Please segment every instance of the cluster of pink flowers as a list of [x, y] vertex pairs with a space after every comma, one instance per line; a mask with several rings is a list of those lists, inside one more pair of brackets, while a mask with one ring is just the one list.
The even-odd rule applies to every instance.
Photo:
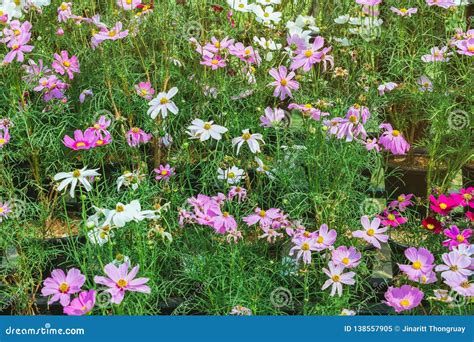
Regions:
[[140, 144], [144, 144], [148, 142], [152, 139], [153, 135], [145, 132], [140, 128], [136, 127], [132, 127], [126, 134], [126, 137], [128, 145], [132, 147], [136, 147], [140, 145]]
[[[72, 268], [66, 273], [60, 269], [56, 269], [52, 271], [51, 276], [44, 280], [43, 287], [41, 291], [42, 295], [50, 297], [48, 304], [59, 301], [63, 308], [64, 313], [68, 315], [80, 316], [90, 313], [95, 305], [96, 297], [96, 290], [91, 289], [84, 291], [80, 291], [85, 282], [86, 278], [78, 269]], [[94, 276], [94, 283], [104, 285], [108, 288], [106, 292], [110, 293], [111, 297], [111, 302], [115, 304], [120, 304], [124, 297], [126, 291], [139, 292], [148, 294], [152, 291], [146, 284], [149, 278], [135, 278], [139, 270], [138, 264], [129, 271], [130, 266], [128, 262], [124, 262], [118, 267], [112, 263], [108, 264], [103, 268], [108, 277]], [[78, 296], [71, 300], [71, 296], [78, 293]]]
[[333, 57], [329, 54], [333, 47], [324, 47], [325, 40], [322, 36], [317, 36], [312, 44], [308, 45], [303, 40], [303, 44], [299, 44], [296, 49], [291, 51], [294, 55], [290, 68], [292, 70], [296, 70], [300, 68], [305, 72], [310, 71], [315, 64], [319, 63], [323, 63], [323, 69], [326, 70], [328, 63], [333, 69], [334, 65], [334, 61]]
[[310, 104], [301, 104], [291, 103], [287, 108], [292, 109], [300, 111], [304, 116], [308, 116], [317, 121], [318, 121], [323, 117], [327, 116], [330, 114], [328, 112], [324, 112], [319, 109], [314, 107]]
[[66, 135], [63, 140], [63, 144], [67, 147], [75, 151], [80, 150], [88, 150], [92, 148], [108, 145], [112, 140], [111, 133], [106, 129], [111, 125], [111, 120], [108, 120], [105, 116], [101, 116], [98, 121], [93, 126], [88, 128], [83, 132], [80, 130], [74, 130], [74, 138], [69, 137], [71, 136]]
[[264, 210], [258, 207], [254, 209], [254, 213], [243, 218], [243, 220], [248, 226], [252, 226], [258, 223], [259, 227], [264, 233], [258, 237], [261, 238], [266, 238], [268, 242], [273, 243], [279, 238], [283, 237], [283, 233], [279, 232], [280, 230], [285, 229], [290, 229], [294, 225], [289, 220], [287, 215], [277, 208], [271, 208]]
[[464, 33], [462, 29], [458, 29], [455, 35], [449, 42], [449, 46], [454, 47], [452, 48], [457, 48], [457, 53], [468, 56], [474, 56], [474, 29], [471, 29], [465, 32]]
[[371, 116], [370, 112], [368, 108], [364, 106], [360, 106], [356, 104], [356, 105], [350, 107], [346, 114], [344, 118], [337, 117], [330, 120], [324, 120], [324, 125], [326, 126], [328, 135], [335, 135], [337, 139], [344, 139], [349, 142], [355, 139], [359, 139], [365, 140], [367, 136], [364, 126], [370, 117]]
[[292, 237], [292, 242], [294, 245], [290, 251], [290, 256], [297, 252], [297, 261], [301, 258], [305, 264], [310, 264], [312, 259], [311, 255], [313, 251], [321, 251], [332, 248], [333, 245], [337, 237], [337, 233], [334, 229], [330, 229], [326, 224], [320, 226], [319, 230], [312, 232], [306, 231], [303, 227], [299, 227], [297, 230], [291, 231], [287, 229], [287, 233]]
[[15, 59], [19, 62], [24, 62], [24, 53], [28, 53], [32, 51], [34, 47], [28, 44], [31, 38], [31, 31], [32, 26], [30, 22], [26, 21], [22, 23], [17, 20], [12, 20], [3, 30], [3, 37], [0, 41], [5, 44], [10, 50], [3, 59], [3, 63], [10, 63]]

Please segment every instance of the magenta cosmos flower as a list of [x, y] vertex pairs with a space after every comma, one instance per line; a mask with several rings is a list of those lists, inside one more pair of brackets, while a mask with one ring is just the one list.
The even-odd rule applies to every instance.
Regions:
[[411, 202], [411, 198], [415, 195], [411, 194], [406, 195], [404, 194], [400, 194], [397, 198], [397, 199], [391, 202], [390, 201], [389, 207], [393, 209], [397, 209], [401, 211], [405, 211], [406, 207], [413, 205], [413, 202]]
[[72, 13], [72, 3], [70, 2], [62, 2], [60, 6], [57, 9], [58, 18], [58, 22], [65, 22], [70, 18], [73, 16]]
[[427, 278], [430, 274], [434, 266], [434, 257], [427, 249], [423, 248], [418, 249], [411, 247], [406, 249], [404, 253], [407, 259], [413, 263], [410, 265], [406, 265], [398, 264], [399, 268], [407, 275], [410, 280], [415, 281], [420, 281]]
[[461, 206], [465, 207], [470, 206], [468, 207], [474, 208], [474, 187], [468, 187], [470, 188], [462, 189], [457, 193], [451, 195], [452, 200], [454, 201], [456, 206]]
[[456, 205], [455, 201], [449, 196], [447, 196], [443, 194], [441, 194], [437, 199], [432, 195], [431, 194], [429, 198], [430, 202], [430, 209], [439, 214], [443, 216], [449, 215], [449, 214]]
[[120, 304], [124, 297], [126, 291], [139, 292], [149, 294], [151, 291], [149, 287], [145, 284], [150, 280], [147, 278], [135, 278], [139, 270], [139, 265], [133, 267], [131, 271], [128, 273], [129, 266], [129, 262], [125, 262], [118, 267], [117, 267], [112, 263], [108, 264], [104, 267], [104, 271], [108, 277], [96, 276], [94, 277], [94, 281], [99, 284], [109, 287], [107, 291], [112, 295], [111, 302], [116, 304]]
[[355, 284], [355, 280], [353, 278], [356, 274], [353, 272], [341, 273], [345, 270], [343, 265], [335, 266], [331, 260], [328, 265], [329, 269], [323, 268], [323, 272], [330, 278], [322, 285], [322, 290], [324, 290], [330, 286], [332, 286], [330, 295], [334, 296], [337, 291], [338, 296], [342, 296], [342, 284], [351, 285]]
[[55, 60], [53, 61], [52, 66], [55, 71], [62, 75], [66, 73], [71, 81], [74, 77], [74, 73], [80, 73], [80, 68], [78, 60], [76, 56], [69, 56], [67, 51], [61, 51], [60, 55], [56, 53], [54, 55]]
[[128, 36], [129, 31], [127, 30], [122, 31], [123, 24], [121, 22], [117, 22], [113, 28], [109, 30], [106, 26], [101, 26], [100, 31], [92, 36], [92, 48], [95, 49], [98, 45], [104, 41], [109, 40], [115, 40], [122, 39]]
[[154, 178], [157, 180], [163, 180], [161, 179], [167, 180], [172, 176], [175, 174], [175, 169], [170, 167], [170, 165], [168, 164], [164, 165], [166, 166], [160, 165], [159, 168], [154, 169], [154, 172], [158, 175]]
[[68, 271], [67, 276], [62, 269], [56, 269], [52, 271], [51, 276], [44, 280], [44, 286], [41, 291], [43, 296], [52, 296], [48, 302], [49, 305], [59, 300], [61, 305], [65, 306], [69, 305], [70, 301], [70, 295], [79, 292], [85, 281], [85, 277], [77, 268], [73, 268]]
[[147, 100], [151, 100], [152, 99], [154, 94], [155, 94], [155, 90], [152, 86], [150, 82], [139, 82], [138, 84], [134, 86], [135, 89], [137, 94], [141, 97]]
[[96, 296], [96, 290], [90, 290], [88, 291], [84, 291], [80, 293], [78, 297], [72, 300], [68, 306], [64, 307], [64, 314], [72, 316], [81, 316], [86, 314], [90, 312], [93, 308], [95, 304]]
[[80, 150], [88, 150], [93, 147], [97, 138], [93, 131], [86, 130], [84, 133], [80, 130], [74, 130], [74, 139], [67, 135], [63, 139], [63, 144], [67, 147], [75, 151]]
[[417, 8], [401, 8], [399, 9], [392, 6], [390, 9], [391, 11], [400, 16], [405, 17], [405, 16], [410, 17], [413, 15], [411, 14], [416, 14], [418, 10]]
[[228, 212], [226, 211], [223, 212], [219, 210], [219, 211], [216, 216], [213, 217], [213, 227], [216, 231], [217, 233], [221, 234], [225, 234], [226, 232], [235, 231], [237, 228], [237, 223], [233, 216]]
[[273, 68], [269, 71], [270, 75], [276, 80], [273, 82], [269, 83], [269, 86], [274, 86], [275, 88], [273, 96], [278, 97], [282, 100], [288, 97], [292, 97], [292, 93], [291, 90], [299, 90], [299, 83], [293, 80], [295, 73], [293, 72], [288, 73], [286, 66], [281, 66], [277, 69]]
[[380, 215], [382, 225], [386, 226], [397, 227], [400, 225], [404, 224], [409, 221], [408, 220], [407, 218], [402, 217], [398, 211], [389, 211], [388, 208], [384, 210], [383, 215]]
[[381, 228], [379, 229], [380, 224], [381, 220], [377, 217], [372, 220], [372, 223], [367, 216], [363, 216], [361, 219], [361, 223], [364, 229], [365, 230], [360, 230], [352, 232], [352, 236], [358, 238], [363, 238], [363, 239], [377, 248], [381, 248], [380, 242], [385, 243], [388, 241], [388, 235], [384, 234], [388, 229], [388, 227]]
[[390, 287], [385, 294], [385, 304], [394, 308], [397, 313], [404, 311], [413, 309], [419, 305], [424, 296], [423, 292], [416, 288], [408, 285], [404, 285], [399, 288]]
[[431, 81], [427, 76], [423, 75], [417, 80], [418, 85], [420, 86], [419, 89], [422, 92], [427, 92], [425, 91], [432, 92], [433, 90], [433, 85]]
[[263, 210], [257, 207], [254, 211], [254, 214], [252, 214], [248, 216], [243, 218], [243, 221], [249, 226], [251, 226], [257, 223], [259, 223], [260, 227], [267, 227], [272, 225], [273, 221], [279, 218], [280, 218], [281, 214], [279, 209], [275, 208], [271, 208], [267, 210]]
[[395, 155], [404, 155], [410, 148], [410, 146], [401, 133], [401, 132], [392, 128], [391, 124], [387, 123], [382, 123], [379, 127], [385, 130], [382, 134], [379, 139], [379, 143], [384, 147], [384, 149], [389, 151]]
[[227, 197], [229, 200], [233, 200], [233, 198], [237, 197], [239, 203], [247, 198], [247, 191], [245, 188], [238, 186], [232, 186], [230, 189], [228, 194]]
[[353, 268], [359, 265], [361, 258], [361, 253], [357, 251], [357, 249], [353, 247], [341, 246], [332, 251], [332, 260], [335, 266], [341, 265], [345, 268]]
[[469, 245], [469, 239], [472, 234], [472, 230], [470, 229], [466, 229], [462, 231], [460, 231], [458, 227], [456, 225], [452, 225], [449, 229], [445, 229], [443, 232], [445, 236], [449, 238], [449, 239], [442, 242], [443, 246], [448, 247], [450, 251], [451, 250], [455, 247], [456, 247], [463, 244]]
[[141, 144], [143, 144], [149, 142], [152, 138], [152, 134], [145, 133], [143, 130], [137, 127], [133, 127], [127, 132], [126, 137], [128, 145], [132, 147], [136, 147]]
[[364, 6], [374, 6], [378, 5], [383, 1], [381, 0], [356, 0], [356, 4], [357, 3]]

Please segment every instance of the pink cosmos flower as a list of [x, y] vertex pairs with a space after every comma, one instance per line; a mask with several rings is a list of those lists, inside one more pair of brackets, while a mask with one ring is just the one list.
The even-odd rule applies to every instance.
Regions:
[[376, 150], [374, 151], [380, 152], [380, 147], [378, 143], [376, 138], [372, 138], [374, 139], [366, 139], [366, 141], [363, 141], [363, 145], [364, 144], [367, 151]]
[[381, 96], [385, 95], [385, 92], [387, 92], [391, 91], [397, 87], [398, 86], [397, 83], [391, 82], [387, 82], [389, 83], [386, 83], [379, 85], [378, 90], [379, 95]]
[[[434, 257], [427, 249], [423, 248], [418, 249], [411, 247], [406, 249], [404, 254], [408, 260], [413, 263], [410, 265], [406, 265], [398, 264], [399, 268], [407, 275], [410, 280], [418, 282], [419, 281], [426, 278], [426, 276], [430, 274], [434, 266]], [[425, 278], [421, 277], [425, 276]]]
[[243, 221], [249, 226], [251, 226], [257, 223], [259, 223], [260, 227], [266, 227], [270, 226], [273, 222], [275, 220], [281, 216], [280, 210], [276, 208], [271, 208], [267, 210], [263, 210], [257, 207], [254, 212], [256, 212], [255, 213], [243, 218]]
[[207, 43], [204, 47], [204, 49], [214, 54], [229, 48], [234, 42], [234, 39], [230, 39], [226, 37], [221, 40], [220, 40], [215, 37], [211, 37], [211, 42]]
[[319, 121], [320, 120], [322, 116], [327, 116], [330, 114], [326, 112], [323, 112], [319, 109], [314, 107], [310, 104], [300, 104], [292, 103], [287, 107], [290, 109], [295, 109], [299, 111], [305, 116], [309, 116], [313, 119], [317, 121]]
[[319, 251], [332, 247], [332, 246], [336, 240], [337, 236], [337, 232], [333, 229], [329, 230], [329, 228], [326, 224], [322, 224], [319, 229], [316, 233], [314, 237], [315, 239], [315, 245], [318, 251]]
[[90, 290], [88, 291], [84, 291], [80, 292], [78, 297], [72, 300], [68, 306], [64, 307], [64, 314], [72, 316], [81, 316], [86, 314], [90, 312], [93, 308], [95, 304], [96, 296], [96, 290]]
[[228, 232], [233, 231], [237, 229], [237, 223], [233, 216], [228, 213], [230, 212], [225, 211], [223, 212], [219, 211], [219, 212], [213, 219], [213, 227], [216, 231], [216, 232], [220, 234], [224, 234]]
[[269, 86], [273, 86], [276, 87], [274, 91], [273, 96], [278, 97], [278, 95], [282, 101], [287, 97], [292, 97], [291, 90], [299, 90], [299, 83], [293, 80], [295, 73], [293, 72], [288, 73], [286, 66], [281, 66], [277, 69], [273, 68], [269, 71], [270, 75], [276, 80], [273, 82], [269, 83]]
[[332, 260], [335, 266], [339, 266], [341, 265], [345, 268], [353, 268], [359, 265], [361, 261], [361, 253], [356, 250], [358, 249], [351, 247], [341, 246], [332, 251]]
[[0, 149], [4, 147], [7, 143], [8, 144], [10, 140], [10, 136], [8, 128], [5, 127], [5, 128], [0, 129]]
[[19, 62], [24, 62], [24, 53], [28, 53], [32, 51], [34, 47], [31, 45], [27, 45], [31, 37], [31, 33], [22, 33], [21, 35], [11, 40], [7, 43], [7, 47], [11, 49], [5, 56], [3, 60], [4, 63], [11, 63], [15, 58]]
[[11, 211], [10, 205], [9, 202], [0, 202], [0, 221], [1, 223], [3, 219], [7, 219], [9, 215], [8, 215]]
[[400, 16], [405, 17], [405, 16], [410, 17], [413, 15], [411, 14], [416, 14], [418, 10], [417, 8], [401, 8], [399, 9], [392, 6], [390, 9], [391, 11]]
[[147, 278], [135, 278], [139, 270], [139, 265], [133, 267], [131, 271], [128, 273], [129, 266], [129, 262], [125, 262], [118, 267], [117, 267], [112, 263], [108, 264], [104, 267], [104, 271], [108, 277], [96, 276], [94, 278], [95, 283], [109, 287], [108, 291], [111, 295], [111, 303], [120, 304], [124, 297], [126, 291], [139, 292], [149, 294], [151, 291], [149, 287], [145, 284], [150, 280]]
[[431, 194], [429, 198], [430, 202], [430, 209], [439, 214], [443, 216], [449, 215], [449, 214], [456, 205], [455, 201], [449, 196], [447, 196], [443, 194], [441, 194], [437, 199], [432, 195]]
[[270, 227], [262, 227], [261, 229], [263, 230], [263, 234], [258, 237], [261, 239], [266, 238], [269, 243], [275, 243], [276, 239], [283, 236], [283, 234], [278, 232], [278, 231]]
[[382, 225], [386, 226], [397, 227], [408, 222], [408, 219], [401, 216], [399, 212], [394, 210], [390, 211], [387, 207], [383, 213], [383, 214], [378, 217], [380, 217], [382, 221]]
[[81, 104], [85, 102], [86, 96], [93, 96], [93, 94], [92, 90], [88, 89], [84, 89], [86, 90], [83, 90], [79, 96], [79, 101]]
[[113, 28], [109, 30], [107, 27], [101, 27], [100, 31], [92, 36], [92, 48], [95, 49], [98, 45], [104, 41], [109, 40], [116, 41], [114, 40], [122, 39], [128, 36], [129, 31], [127, 30], [122, 31], [123, 24], [121, 22], [117, 22]]
[[154, 169], [154, 172], [158, 175], [154, 178], [157, 180], [161, 180], [163, 179], [165, 180], [169, 180], [169, 178], [175, 174], [175, 169], [170, 167], [170, 165], [168, 164], [164, 165], [166, 166], [160, 165], [159, 168]]
[[471, 39], [462, 40], [455, 43], [456, 47], [458, 48], [457, 53], [460, 54], [468, 56], [474, 56], [474, 38], [469, 38]]
[[307, 46], [306, 41], [301, 37], [297, 34], [293, 34], [292, 36], [288, 35], [287, 38], [288, 49], [291, 53], [295, 55], [300, 54], [302, 50], [304, 50]]
[[379, 127], [385, 130], [379, 139], [379, 143], [384, 147], [384, 149], [389, 151], [395, 155], [404, 155], [410, 148], [410, 146], [401, 133], [401, 132], [392, 128], [391, 124], [387, 123], [382, 123]]
[[302, 68], [304, 72], [308, 72], [314, 64], [321, 62], [322, 51], [318, 51], [323, 48], [324, 44], [324, 38], [318, 35], [315, 39], [312, 45], [307, 47], [299, 52], [293, 59], [292, 63], [290, 67], [291, 70], [295, 70], [299, 68]]
[[417, 80], [417, 82], [419, 85], [420, 86], [419, 89], [421, 92], [426, 92], [424, 91], [432, 92], [433, 90], [433, 85], [431, 81], [427, 76], [423, 75]]
[[296, 251], [298, 252], [296, 258], [298, 261], [301, 257], [303, 259], [303, 263], [308, 264], [312, 263], [311, 262], [311, 255], [312, 251], [317, 251], [316, 242], [312, 237], [307, 238], [305, 237], [302, 237], [298, 238], [292, 239], [295, 244], [290, 250], [289, 255], [293, 256]]
[[242, 43], [239, 42], [237, 43], [229, 46], [228, 49], [230, 54], [235, 56], [246, 63], [260, 65], [261, 61], [261, 58], [258, 52], [251, 46], [249, 46], [245, 47]]
[[378, 5], [383, 1], [381, 0], [356, 0], [356, 4], [357, 3], [364, 6], [374, 6]]
[[150, 82], [141, 82], [134, 86], [137, 94], [141, 97], [147, 100], [151, 100], [152, 99], [154, 94], [155, 94], [155, 90], [152, 86]]
[[72, 3], [70, 2], [62, 2], [60, 6], [59, 6], [57, 10], [58, 18], [58, 22], [66, 22], [68, 19], [73, 17], [72, 10]]
[[342, 296], [342, 284], [351, 285], [356, 284], [354, 279], [355, 273], [353, 272], [341, 273], [345, 270], [343, 265], [335, 266], [331, 260], [328, 264], [329, 270], [323, 267], [323, 272], [330, 278], [322, 285], [322, 291], [332, 285], [330, 296], [334, 296], [337, 292], [338, 296]]
[[102, 146], [109, 144], [112, 140], [111, 134], [110, 133], [107, 129], [110, 125], [112, 120], [108, 120], [106, 116], [102, 115], [101, 117], [100, 115], [99, 121], [95, 123], [92, 127], [90, 127], [85, 131], [85, 135], [90, 133], [91, 131], [94, 135], [95, 137], [96, 138], [94, 142], [93, 147], [97, 147]]
[[398, 210], [403, 212], [408, 207], [413, 205], [413, 203], [410, 199], [415, 195], [411, 194], [406, 195], [404, 194], [400, 194], [397, 198], [397, 199], [389, 203], [389, 207], [392, 209], [398, 209]]
[[277, 126], [285, 117], [285, 114], [283, 110], [277, 107], [273, 109], [271, 107], [267, 107], [265, 110], [265, 115], [261, 116], [260, 115], [261, 126], [269, 128]]
[[442, 242], [443, 246], [448, 247], [450, 251], [451, 250], [455, 247], [460, 246], [458, 245], [464, 244], [468, 245], [469, 243], [469, 239], [472, 234], [472, 230], [470, 229], [466, 229], [462, 231], [460, 231], [458, 227], [456, 225], [452, 225], [449, 229], [445, 229], [443, 232], [445, 236], [450, 238]]
[[205, 65], [211, 67], [211, 70], [215, 70], [219, 68], [223, 68], [227, 65], [225, 61], [221, 56], [217, 55], [212, 55], [214, 56], [203, 56], [203, 60], [199, 63], [202, 65]]
[[239, 203], [247, 198], [247, 191], [245, 188], [238, 186], [232, 186], [229, 191], [228, 196], [227, 196], [229, 200], [231, 200], [235, 197], [237, 197]]
[[456, 276], [447, 275], [444, 282], [445, 283], [449, 286], [455, 291], [462, 296], [469, 297], [474, 297], [474, 283], [465, 278], [460, 278]]
[[64, 95], [63, 91], [69, 86], [60, 80], [54, 75], [49, 75], [51, 76], [41, 78], [39, 81], [39, 85], [34, 88], [34, 91], [40, 92], [44, 90], [43, 99], [46, 103], [47, 102], [53, 99], [63, 99]]
[[117, 0], [117, 5], [127, 11], [136, 9], [141, 3], [141, 0]]
[[362, 238], [366, 241], [374, 246], [379, 249], [381, 248], [380, 242], [385, 243], [388, 241], [388, 235], [384, 234], [388, 229], [389, 227], [379, 228], [381, 222], [380, 218], [377, 217], [370, 221], [368, 216], [363, 216], [361, 219], [361, 223], [364, 229], [365, 230], [360, 230], [352, 232], [352, 236], [358, 238]]
[[445, 8], [445, 9], [456, 6], [456, 4], [452, 1], [454, 0], [426, 0], [427, 5], [431, 7], [431, 6], [435, 6]]
[[356, 105], [350, 107], [347, 113], [345, 118], [338, 121], [337, 131], [336, 135], [337, 139], [342, 139], [345, 137], [346, 142], [350, 142], [355, 138], [361, 137], [364, 141], [367, 135], [364, 126], [370, 116], [370, 112], [369, 112], [367, 107]]
[[79, 64], [78, 60], [76, 56], [71, 56], [70, 59], [67, 51], [61, 51], [60, 55], [56, 53], [54, 55], [55, 60], [53, 61], [52, 66], [55, 71], [62, 75], [66, 73], [71, 81], [74, 77], [73, 73], [80, 73]]
[[85, 277], [77, 268], [73, 268], [68, 271], [66, 276], [63, 270], [59, 269], [52, 270], [51, 277], [44, 279], [44, 286], [41, 291], [43, 296], [52, 296], [48, 302], [49, 305], [59, 300], [62, 306], [67, 306], [70, 302], [70, 295], [79, 292], [85, 281]]
[[461, 281], [467, 280], [469, 276], [473, 274], [473, 270], [470, 270], [471, 264], [471, 258], [468, 256], [460, 254], [458, 251], [451, 251], [453, 252], [443, 254], [442, 257], [444, 264], [436, 266], [435, 271], [437, 272], [441, 272], [441, 277], [445, 278], [456, 279], [456, 278]]
[[457, 206], [461, 206], [465, 207], [470, 206], [468, 207], [474, 208], [474, 187], [470, 187], [465, 189], [461, 189], [458, 193], [451, 194], [451, 198], [455, 204]]
[[0, 42], [4, 43], [8, 43], [9, 41], [17, 39], [17, 37], [19, 37], [23, 34], [29, 34], [32, 27], [31, 23], [28, 21], [26, 21], [22, 23], [18, 20], [13, 20], [3, 30], [3, 38], [0, 39]]
[[49, 72], [50, 70], [46, 67], [43, 64], [43, 63], [42, 59], [39, 59], [37, 64], [34, 60], [29, 59], [27, 64], [22, 65], [22, 67], [25, 71], [26, 75], [22, 77], [22, 81], [23, 80], [28, 83], [33, 83], [36, 79], [39, 76]]
[[128, 145], [132, 147], [137, 147], [139, 144], [143, 144], [149, 142], [152, 138], [152, 134], [145, 133], [143, 130], [137, 127], [133, 127], [127, 132], [126, 136]]
[[65, 33], [63, 28], [62, 27], [58, 27], [58, 28], [55, 33], [57, 36], [63, 36], [64, 34]]
[[424, 55], [421, 58], [423, 62], [447, 62], [451, 59], [448, 56], [452, 55], [452, 52], [448, 52], [448, 48], [449, 47], [445, 46], [441, 48], [441, 49], [437, 47], [433, 47], [430, 52], [430, 54]]
[[80, 150], [88, 150], [93, 147], [97, 139], [94, 132], [85, 130], [84, 134], [81, 130], [74, 130], [74, 139], [66, 135], [63, 139], [63, 144], [67, 147], [75, 151]]
[[394, 308], [397, 313], [404, 311], [413, 309], [419, 305], [424, 296], [423, 292], [416, 288], [409, 285], [404, 285], [399, 288], [389, 287], [385, 294], [385, 299], [384, 303]]

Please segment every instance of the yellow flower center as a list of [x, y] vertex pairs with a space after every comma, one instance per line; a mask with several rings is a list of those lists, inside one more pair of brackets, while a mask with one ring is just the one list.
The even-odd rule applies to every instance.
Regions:
[[242, 135], [242, 139], [246, 141], [250, 139], [251, 138], [251, 134], [247, 132]]
[[125, 279], [119, 279], [116, 284], [117, 284], [118, 287], [123, 289], [124, 288], [126, 287], [128, 283], [127, 282]]
[[471, 286], [470, 285], [468, 281], [465, 281], [461, 283], [461, 287], [467, 289]]
[[259, 214], [260, 218], [261, 216], [262, 218], [266, 216], [266, 211], [262, 210], [260, 210]]
[[81, 175], [81, 171], [77, 169], [75, 170], [74, 170], [72, 174], [73, 176], [73, 177], [77, 178]]
[[456, 265], [452, 265], [449, 269], [454, 272], [457, 272], [458, 270], [458, 266]]
[[400, 12], [405, 13], [408, 11], [406, 8], [402, 8], [401, 7]]
[[346, 257], [342, 259], [342, 263], [346, 265], [348, 265], [350, 261], [350, 259]]
[[60, 6], [60, 10], [62, 11], [66, 11], [68, 8], [67, 4], [63, 2]]
[[245, 49], [244, 52], [247, 56], [248, 55], [251, 53], [251, 50], [249, 49]]
[[470, 45], [469, 47], [468, 45], [468, 51], [470, 52], [474, 52], [474, 45]]
[[205, 130], [210, 130], [212, 126], [209, 122], [206, 122], [203, 127]]
[[63, 64], [65, 67], [70, 67], [71, 63], [68, 61], [64, 61]]
[[0, 213], [1, 215], [4, 211], [4, 208], [2, 207], [0, 207]]
[[76, 145], [76, 147], [83, 147], [87, 145], [83, 142], [77, 142]]
[[133, 133], [139, 133], [140, 129], [138, 127], [134, 127], [131, 129]]
[[221, 46], [219, 41], [218, 40], [215, 44], [214, 42], [214, 46], [217, 48], [221, 48], [219, 47]]
[[166, 104], [170, 101], [165, 97], [164, 97], [160, 99], [160, 104], [164, 105], [162, 104]]
[[109, 31], [108, 35], [109, 37], [113, 37], [116, 36], [117, 32], [114, 30], [110, 31]]
[[100, 139], [96, 141], [96, 145], [99, 145], [100, 146], [104, 144], [104, 141]]
[[215, 59], [214, 58], [211, 62], [211, 64], [216, 65], [219, 63], [219, 60]]
[[243, 8], [246, 6], [242, 3], [241, 3], [237, 6], [242, 9]]
[[280, 83], [282, 86], [286, 86], [288, 82], [286, 79], [282, 79], [280, 82]]
[[269, 17], [269, 13], [265, 12], [264, 15], [264, 17], [268, 18]]
[[404, 299], [400, 301], [400, 305], [403, 307], [409, 307], [411, 303], [410, 302], [408, 299]]
[[132, 0], [126, 0], [126, 4], [130, 5], [131, 3], [132, 5]]
[[471, 200], [472, 199], [472, 195], [471, 195], [467, 193], [463, 195], [463, 198], [466, 200]]
[[311, 50], [306, 50], [304, 54], [306, 58], [307, 57], [308, 58], [312, 56], [313, 55], [313, 51]]
[[69, 285], [66, 283], [64, 282], [60, 284], [58, 290], [62, 293], [67, 293], [69, 289]]
[[371, 228], [367, 230], [367, 235], [369, 236], [373, 236], [375, 233], [374, 229]]
[[306, 104], [303, 106], [307, 109], [309, 109], [313, 108], [311, 104]]
[[116, 212], [119, 213], [124, 211], [125, 209], [123, 205], [119, 204], [117, 204], [116, 208]]
[[440, 202], [439, 207], [444, 210], [445, 209], [447, 208], [447, 204], [445, 203], [441, 203]]
[[395, 220], [395, 215], [394, 214], [390, 214], [387, 216], [388, 220], [392, 221]]
[[13, 50], [15, 50], [19, 49], [19, 45], [18, 44], [14, 44], [12, 47]]
[[235, 173], [233, 172], [228, 172], [227, 177], [230, 178], [235, 178]]
[[310, 250], [310, 246], [309, 243], [306, 242], [302, 244], [301, 249], [301, 250], [306, 251]]
[[397, 130], [393, 130], [392, 133], [393, 136], [396, 137], [400, 135], [400, 132]]
[[13, 31], [15, 36], [17, 36], [21, 34], [21, 31], [17, 29], [16, 29]]
[[462, 242], [466, 241], [465, 240], [465, 237], [462, 235], [457, 235], [456, 240], [461, 243]]
[[399, 197], [398, 195], [397, 201], [400, 202], [404, 202], [405, 201], [405, 197], [400, 195]]
[[356, 123], [357, 121], [357, 116], [355, 115], [350, 115], [349, 120], [351, 123]]
[[161, 173], [161, 175], [165, 176], [168, 175], [168, 170], [162, 170]]
[[5, 144], [6, 140], [7, 139], [1, 138], [0, 139], [0, 145], [1, 145]]
[[417, 261], [414, 262], [412, 266], [414, 268], [412, 269], [418, 270], [422, 268], [422, 264], [421, 262], [417, 260]]
[[303, 234], [304, 237], [309, 238], [311, 234], [311, 233], [307, 231], [306, 230]]
[[339, 282], [340, 280], [340, 276], [338, 275], [333, 275], [332, 278], [333, 282]]
[[324, 238], [321, 236], [320, 235], [317, 239], [317, 243], [321, 243], [320, 244], [324, 242]]
[[436, 227], [432, 224], [427, 224], [427, 229], [432, 230]]
[[229, 213], [229, 212], [225, 212], [224, 211], [223, 216], [227, 218], [227, 216], [228, 218], [230, 214]]

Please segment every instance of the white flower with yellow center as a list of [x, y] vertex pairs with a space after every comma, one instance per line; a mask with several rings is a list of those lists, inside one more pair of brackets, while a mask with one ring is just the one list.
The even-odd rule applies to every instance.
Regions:
[[93, 177], [101, 175], [97, 171], [98, 169], [87, 170], [87, 166], [80, 170], [78, 169], [71, 172], [61, 172], [55, 175], [53, 179], [56, 181], [62, 180], [61, 181], [57, 189], [58, 191], [62, 191], [65, 188], [71, 183], [70, 193], [70, 197], [74, 198], [74, 194], [76, 186], [77, 186], [78, 182], [82, 184], [87, 192], [93, 189], [90, 183], [87, 179], [87, 177]]
[[260, 134], [251, 134], [248, 129], [244, 129], [241, 136], [239, 137], [233, 138], [232, 141], [233, 146], [237, 145], [237, 154], [239, 154], [241, 146], [245, 143], [247, 143], [251, 152], [255, 154], [260, 152], [260, 146], [259, 141], [261, 141], [264, 145], [263, 136]]
[[245, 171], [235, 166], [232, 166], [232, 167], [225, 170], [219, 168], [218, 171], [218, 179], [220, 180], [224, 180], [229, 184], [236, 184], [238, 183], [245, 178]]
[[167, 92], [160, 92], [157, 96], [147, 104], [151, 107], [148, 110], [147, 114], [151, 116], [152, 119], [155, 119], [160, 113], [163, 119], [167, 117], [169, 111], [176, 115], [179, 110], [175, 103], [170, 99], [177, 94], [179, 88], [173, 87]]
[[248, 12], [252, 11], [254, 5], [250, 4], [249, 5], [247, 0], [227, 0], [228, 5], [234, 10], [240, 12]]
[[264, 9], [260, 6], [256, 5], [252, 8], [254, 13], [257, 17], [256, 20], [261, 23], [268, 24], [272, 23], [277, 23], [281, 21], [281, 17], [282, 13], [280, 12], [275, 12], [273, 7], [272, 6], [268, 6]]
[[193, 138], [199, 139], [201, 141], [205, 141], [211, 138], [217, 140], [222, 140], [222, 134], [227, 133], [228, 129], [222, 126], [214, 124], [214, 121], [204, 121], [200, 119], [196, 119], [192, 121], [192, 125], [188, 127], [188, 134]]

